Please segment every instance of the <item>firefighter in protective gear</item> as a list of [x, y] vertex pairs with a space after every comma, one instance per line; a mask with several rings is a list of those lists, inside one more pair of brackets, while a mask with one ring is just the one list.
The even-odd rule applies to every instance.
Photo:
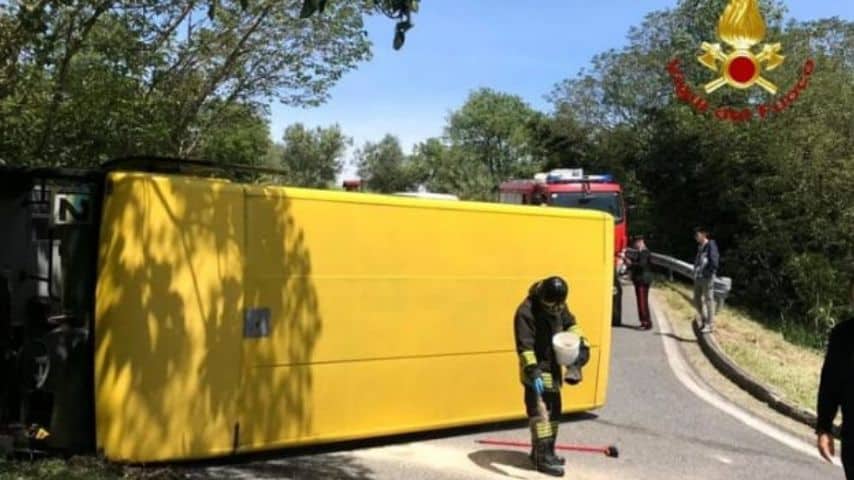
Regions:
[[[538, 471], [555, 476], [563, 476], [565, 460], [555, 454], [555, 446], [562, 407], [560, 389], [563, 379], [572, 385], [582, 381], [581, 368], [589, 359], [589, 345], [566, 304], [568, 293], [567, 283], [561, 277], [550, 277], [534, 284], [529, 290], [528, 295], [518, 308], [514, 320], [514, 328], [516, 347], [520, 362], [521, 380], [524, 386], [524, 397], [527, 414], [529, 418], [532, 438], [531, 458]], [[568, 368], [566, 378], [562, 374], [562, 369], [556, 359], [552, 344], [552, 336], [565, 331], [573, 332], [582, 339], [579, 357], [574, 365]], [[543, 418], [538, 407], [539, 400], [543, 402], [548, 412], [548, 418]]]

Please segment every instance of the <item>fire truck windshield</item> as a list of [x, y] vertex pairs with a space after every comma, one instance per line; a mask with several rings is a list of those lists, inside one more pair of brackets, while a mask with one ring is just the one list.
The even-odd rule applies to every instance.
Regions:
[[616, 223], [622, 222], [623, 218], [622, 204], [619, 194], [615, 192], [594, 193], [570, 192], [562, 192], [560, 193], [552, 193], [550, 204], [561, 207], [591, 209], [602, 211], [613, 215]]

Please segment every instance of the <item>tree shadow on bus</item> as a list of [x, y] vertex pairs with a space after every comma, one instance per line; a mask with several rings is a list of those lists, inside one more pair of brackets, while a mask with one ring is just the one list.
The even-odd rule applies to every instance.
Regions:
[[[276, 368], [272, 366], [308, 365], [322, 327], [316, 294], [311, 278], [311, 260], [303, 235], [293, 220], [288, 197], [259, 193], [260, 211], [247, 216], [247, 187], [225, 182], [200, 183], [187, 177], [145, 177], [108, 186], [106, 217], [102, 235], [97, 310], [96, 383], [99, 441], [108, 457], [132, 461], [200, 457], [232, 453], [243, 446], [267, 445], [288, 436], [306, 436], [313, 427], [310, 406], [312, 379], [310, 368]], [[275, 336], [275, 348], [260, 348], [265, 339], [244, 339], [244, 308], [269, 308], [271, 336]], [[261, 273], [245, 264], [247, 246], [264, 250], [260, 258]], [[277, 373], [264, 378], [264, 371]], [[249, 216], [256, 224], [247, 226]]]

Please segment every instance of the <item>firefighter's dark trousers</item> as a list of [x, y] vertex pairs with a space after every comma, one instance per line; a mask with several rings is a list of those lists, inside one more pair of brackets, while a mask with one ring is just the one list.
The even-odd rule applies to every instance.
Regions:
[[562, 409], [561, 397], [559, 389], [547, 387], [542, 396], [543, 401], [549, 414], [549, 418], [545, 419], [541, 419], [537, 404], [537, 392], [532, 388], [525, 385], [524, 394], [524, 399], [526, 408], [526, 412], [529, 419], [532, 437], [532, 443], [537, 443], [542, 441], [556, 438]]

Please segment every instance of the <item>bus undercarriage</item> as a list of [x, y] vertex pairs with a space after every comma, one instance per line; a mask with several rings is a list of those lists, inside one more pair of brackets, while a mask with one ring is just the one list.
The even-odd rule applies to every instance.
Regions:
[[99, 174], [53, 169], [5, 169], [0, 170], [0, 318], [0, 454], [14, 452], [31, 455], [44, 451], [57, 450], [72, 452], [91, 450], [93, 442], [92, 370], [91, 366], [94, 282], [96, 263]]

